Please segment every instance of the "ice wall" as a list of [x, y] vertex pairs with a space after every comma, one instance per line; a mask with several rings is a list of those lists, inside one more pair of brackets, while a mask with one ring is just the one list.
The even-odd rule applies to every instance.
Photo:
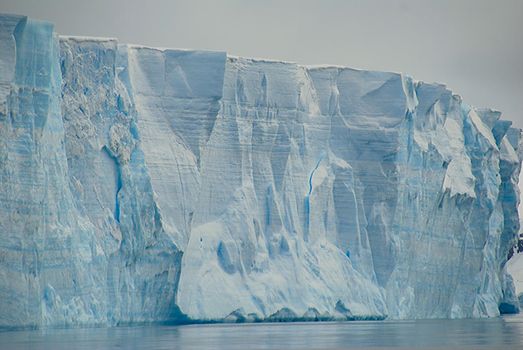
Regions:
[[0, 17], [0, 264], [0, 326], [50, 326], [220, 320], [233, 321], [319, 319], [474, 317], [496, 316], [508, 306], [518, 307], [503, 265], [519, 227], [517, 211], [520, 131], [494, 111], [473, 109], [442, 85], [418, 82], [402, 74], [356, 70], [342, 67], [306, 67], [291, 63], [234, 57], [221, 52], [160, 49], [118, 44], [115, 39], [57, 37], [48, 23], [7, 15]]
[[0, 226], [1, 237], [0, 252], [0, 325], [5, 326], [37, 326], [49, 324], [60, 325], [74, 323], [78, 318], [93, 324], [105, 318], [103, 308], [105, 293], [98, 287], [106, 278], [97, 273], [99, 266], [103, 266], [105, 257], [99, 253], [98, 245], [93, 235], [92, 223], [78, 212], [69, 185], [66, 153], [64, 147], [65, 132], [61, 109], [61, 81], [59, 44], [50, 24], [15, 16], [2, 16], [0, 20], [1, 44], [0, 143], [0, 203], [2, 204]]

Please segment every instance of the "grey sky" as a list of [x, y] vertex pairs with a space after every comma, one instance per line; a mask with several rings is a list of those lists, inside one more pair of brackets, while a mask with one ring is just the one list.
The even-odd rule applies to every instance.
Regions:
[[523, 0], [366, 0], [325, 0], [321, 1], [297, 0], [222, 0], [144, 1], [104, 0], [0, 0], [0, 12], [16, 13], [54, 22], [60, 34], [118, 37], [121, 42], [155, 46], [223, 50], [235, 55], [273, 58], [293, 61], [304, 64], [337, 64], [359, 68], [405, 72], [419, 80], [445, 82], [454, 92], [463, 96], [467, 102], [478, 107], [490, 107], [504, 111], [504, 118], [513, 120], [516, 126], [523, 127]]

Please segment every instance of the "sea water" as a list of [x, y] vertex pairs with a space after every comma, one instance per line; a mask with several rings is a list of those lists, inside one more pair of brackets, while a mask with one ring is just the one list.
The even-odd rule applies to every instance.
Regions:
[[0, 349], [41, 349], [45, 350], [78, 349], [224, 349], [232, 350], [237, 349], [360, 349], [364, 348], [391, 349], [435, 349], [439, 348], [460, 349], [523, 349], [523, 315], [517, 315], [497, 318], [480, 319], [398, 321], [367, 321], [345, 322], [225, 324], [210, 324], [163, 326], [133, 326], [106, 328], [60, 329], [9, 331], [0, 332]]

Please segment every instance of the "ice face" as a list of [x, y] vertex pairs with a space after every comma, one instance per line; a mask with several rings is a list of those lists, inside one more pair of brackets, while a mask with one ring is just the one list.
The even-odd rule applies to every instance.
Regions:
[[0, 237], [0, 326], [112, 325], [129, 322], [180, 322], [188, 320], [248, 321], [261, 320], [465, 317], [494, 316], [516, 304], [512, 282], [503, 268], [518, 229], [520, 131], [501, 119], [499, 111], [473, 109], [443, 85], [420, 83], [402, 74], [356, 70], [342, 67], [305, 67], [293, 63], [233, 57], [223, 52], [160, 49], [118, 44], [116, 40], [55, 36], [52, 25], [17, 16], [1, 16], [0, 21]]

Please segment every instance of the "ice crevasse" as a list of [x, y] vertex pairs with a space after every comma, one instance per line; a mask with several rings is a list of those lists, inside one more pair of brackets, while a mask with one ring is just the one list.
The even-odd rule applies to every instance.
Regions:
[[443, 85], [419, 82], [403, 74], [357, 70], [344, 67], [308, 67], [293, 63], [236, 57], [219, 52], [151, 48], [119, 44], [117, 40], [58, 36], [50, 23], [13, 15], [0, 15], [0, 327], [34, 327], [92, 325], [152, 322], [491, 317], [508, 307], [519, 308], [505, 264], [519, 228], [517, 182], [520, 169], [520, 130], [500, 118], [500, 112], [470, 107]]

